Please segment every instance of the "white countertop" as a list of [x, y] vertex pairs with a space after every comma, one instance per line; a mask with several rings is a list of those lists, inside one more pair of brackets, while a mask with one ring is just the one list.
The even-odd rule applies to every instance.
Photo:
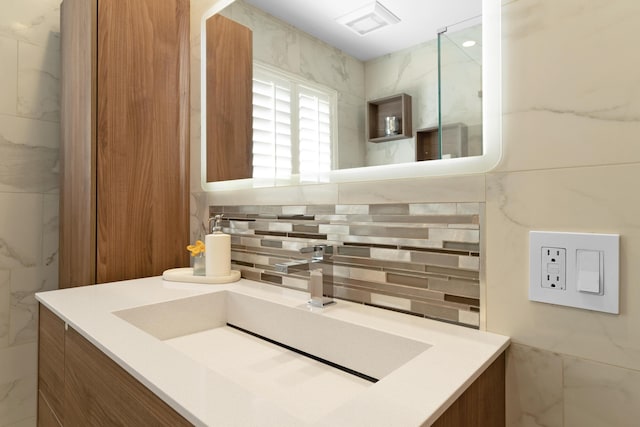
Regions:
[[112, 312], [215, 292], [230, 291], [290, 307], [301, 308], [309, 295], [305, 293], [243, 279], [235, 283], [223, 285], [203, 285], [162, 281], [161, 276], [142, 279], [38, 293], [36, 298], [150, 389], [188, 420], [198, 426], [291, 426], [312, 425], [335, 426], [418, 426], [434, 422], [462, 393], [509, 345], [508, 337], [339, 300], [337, 304], [321, 310], [314, 310], [314, 315], [326, 317], [428, 344], [429, 348], [377, 382], [357, 392], [329, 412], [309, 421], [301, 419], [295, 412], [282, 407], [272, 401], [269, 395], [261, 394], [228, 376], [223, 375], [200, 360], [188, 356], [171, 345], [139, 329]]

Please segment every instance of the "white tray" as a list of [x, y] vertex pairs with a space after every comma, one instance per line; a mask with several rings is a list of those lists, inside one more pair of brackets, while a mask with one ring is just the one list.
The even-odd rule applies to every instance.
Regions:
[[227, 276], [197, 276], [193, 275], [193, 268], [173, 268], [175, 269], [170, 269], [163, 272], [163, 279], [168, 281], [197, 283], [206, 284], [224, 284], [238, 281], [241, 277], [240, 271], [235, 270], [231, 270], [231, 274]]

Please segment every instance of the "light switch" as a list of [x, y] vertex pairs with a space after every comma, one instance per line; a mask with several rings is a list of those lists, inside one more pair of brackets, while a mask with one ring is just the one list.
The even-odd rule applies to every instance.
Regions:
[[596, 294], [602, 294], [601, 269], [601, 262], [602, 252], [595, 250], [588, 250], [578, 249], [576, 253], [577, 267], [576, 265], [577, 275], [577, 290], [581, 292]]

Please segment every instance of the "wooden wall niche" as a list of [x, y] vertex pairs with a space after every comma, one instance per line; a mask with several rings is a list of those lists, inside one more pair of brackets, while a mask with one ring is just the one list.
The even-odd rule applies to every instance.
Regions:
[[438, 143], [438, 135], [439, 131], [437, 126], [423, 129], [416, 131], [416, 161], [434, 160], [442, 158], [443, 153], [445, 155], [449, 154], [453, 158], [468, 156], [468, 135], [467, 126], [461, 123], [457, 123], [443, 126], [442, 137], [442, 153]]
[[252, 141], [253, 137], [252, 122], [253, 109], [252, 78], [253, 59], [252, 46], [252, 30], [221, 15], [214, 15], [206, 20], [206, 146], [207, 182], [212, 182], [248, 178], [252, 178]]
[[[399, 94], [367, 102], [368, 142], [381, 142], [390, 141], [412, 137], [412, 103], [411, 96], [407, 94]], [[386, 126], [385, 119], [388, 116], [395, 116], [400, 118], [401, 122], [401, 129], [400, 133], [392, 135], [386, 135], [385, 130]]]
[[61, 197], [60, 288], [159, 275], [166, 269], [188, 265], [190, 259], [184, 248], [189, 241], [189, 0], [166, 0], [159, 8], [156, 0], [64, 0], [61, 15], [62, 53], [63, 61], [62, 86]]

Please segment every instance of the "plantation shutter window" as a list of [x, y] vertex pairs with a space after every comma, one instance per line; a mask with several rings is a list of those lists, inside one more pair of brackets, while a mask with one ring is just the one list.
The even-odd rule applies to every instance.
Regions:
[[326, 181], [331, 168], [331, 117], [330, 101], [327, 95], [312, 89], [298, 86], [299, 124], [299, 171], [301, 181]]
[[253, 81], [253, 177], [260, 179], [289, 179], [292, 173], [291, 148], [291, 86], [286, 82], [276, 82], [270, 79], [255, 77]]
[[332, 144], [336, 137], [332, 120], [337, 98], [335, 91], [302, 81], [300, 77], [288, 75], [263, 66], [254, 64], [253, 93], [253, 177], [263, 182], [289, 182], [293, 174], [299, 174], [300, 182], [324, 182], [328, 180], [332, 162]]

